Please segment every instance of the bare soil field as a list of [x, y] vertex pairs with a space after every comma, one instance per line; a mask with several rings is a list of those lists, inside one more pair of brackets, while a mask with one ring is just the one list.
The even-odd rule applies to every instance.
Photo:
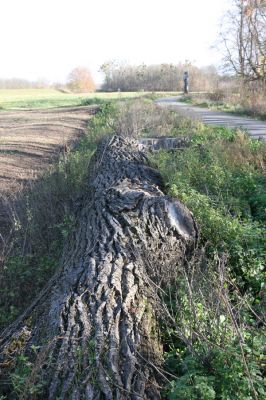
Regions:
[[46, 171], [58, 158], [63, 151], [64, 151], [76, 141], [85, 133], [88, 121], [96, 111], [96, 107], [90, 106], [84, 106], [80, 107], [67, 107], [47, 109], [0, 111], [0, 194], [10, 194], [22, 189], [30, 181], [34, 180]]

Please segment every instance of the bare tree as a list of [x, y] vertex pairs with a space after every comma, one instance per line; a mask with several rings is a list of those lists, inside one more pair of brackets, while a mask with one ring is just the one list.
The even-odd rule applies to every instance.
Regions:
[[232, 0], [232, 7], [227, 13], [224, 19], [221, 36], [225, 51], [225, 62], [227, 67], [232, 70], [238, 75], [246, 80], [252, 80], [265, 81], [266, 77], [266, 0]]

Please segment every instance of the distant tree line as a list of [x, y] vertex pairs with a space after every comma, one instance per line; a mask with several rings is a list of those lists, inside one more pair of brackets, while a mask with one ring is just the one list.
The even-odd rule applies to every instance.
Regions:
[[42, 79], [35, 81], [26, 80], [26, 79], [17, 78], [3, 79], [4, 78], [0, 79], [0, 89], [21, 89], [40, 88], [44, 88], [51, 87], [51, 86], [47, 80], [43, 79]]
[[[220, 78], [214, 66], [201, 68], [194, 66], [190, 62], [175, 64], [145, 65], [127, 65], [113, 61], [105, 63], [101, 67], [101, 71], [104, 75], [104, 81], [101, 88], [102, 91], [165, 91], [183, 91], [183, 76], [185, 71], [189, 71], [189, 83], [190, 91], [212, 91], [217, 88]], [[79, 93], [86, 92], [94, 92], [96, 87], [89, 69], [82, 67], [77, 67], [72, 70], [68, 76], [65, 84], [57, 83], [52, 84], [45, 80], [31, 81], [16, 78], [10, 79], [0, 79], [0, 89], [17, 89], [40, 88], [53, 88], [60, 90]]]
[[68, 76], [65, 84], [59, 82], [55, 83], [51, 83], [44, 79], [39, 79], [36, 81], [32, 81], [24, 79], [19, 78], [3, 79], [0, 78], [0, 89], [30, 89], [53, 88], [59, 90], [74, 92], [78, 93], [87, 92], [91, 92], [95, 91], [96, 87], [89, 69], [82, 67], [77, 67], [72, 70]]
[[195, 91], [208, 91], [213, 89], [217, 86], [219, 78], [217, 71], [213, 66], [203, 68], [199, 68], [189, 63], [150, 65], [138, 65], [138, 66], [119, 64], [115, 62], [111, 62], [101, 65], [101, 71], [104, 75], [104, 81], [102, 87], [102, 91], [115, 91], [119, 90], [124, 91], [178, 91], [183, 90], [183, 77], [184, 71], [188, 71], [190, 79], [190, 90]]

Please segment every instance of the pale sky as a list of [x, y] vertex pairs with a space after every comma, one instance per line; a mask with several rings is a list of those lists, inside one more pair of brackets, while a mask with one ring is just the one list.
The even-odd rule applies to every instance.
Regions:
[[98, 71], [101, 64], [114, 59], [134, 64], [178, 63], [190, 60], [199, 66], [214, 64], [219, 64], [219, 54], [211, 48], [217, 37], [221, 17], [228, 7], [229, 0], [0, 0], [0, 78], [18, 77], [33, 80], [45, 78], [51, 81], [64, 81], [72, 69], [78, 66], [89, 67], [96, 81], [101, 79]]

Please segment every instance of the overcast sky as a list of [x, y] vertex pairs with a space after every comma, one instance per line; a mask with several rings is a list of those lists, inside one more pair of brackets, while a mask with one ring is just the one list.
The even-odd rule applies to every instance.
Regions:
[[0, 0], [0, 78], [20, 77], [35, 80], [39, 78], [45, 78], [51, 81], [64, 81], [71, 70], [77, 66], [85, 66], [90, 68], [96, 81], [101, 80], [98, 71], [101, 64], [112, 59], [126, 61], [133, 64], [174, 63], [182, 62], [188, 59], [200, 66], [219, 63], [219, 54], [211, 48], [218, 34], [220, 18], [228, 6], [229, 0]]

